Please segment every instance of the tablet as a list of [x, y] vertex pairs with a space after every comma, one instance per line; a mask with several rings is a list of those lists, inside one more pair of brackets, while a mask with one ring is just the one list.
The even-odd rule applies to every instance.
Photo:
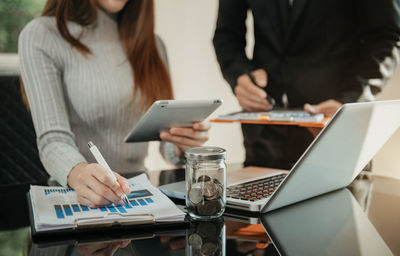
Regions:
[[203, 121], [221, 105], [223, 101], [220, 99], [214, 99], [212, 100], [160, 100], [153, 103], [152, 105], [126, 137], [124, 141], [127, 142], [143, 142], [156, 140], [160, 140], [159, 135], [160, 131], [167, 130], [172, 127], [191, 127], [193, 122], [199, 122]]

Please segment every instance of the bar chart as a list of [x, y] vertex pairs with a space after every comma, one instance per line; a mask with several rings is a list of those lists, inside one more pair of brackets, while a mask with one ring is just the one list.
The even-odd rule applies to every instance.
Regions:
[[[147, 190], [136, 190], [138, 191], [133, 191], [129, 194], [127, 196], [131, 204], [117, 205], [112, 205], [99, 207], [95, 208], [89, 207], [79, 204], [58, 204], [54, 205], [55, 213], [58, 219], [62, 219], [79, 214], [85, 212], [98, 211], [102, 212], [119, 213], [127, 213], [131, 209], [135, 207], [145, 207], [154, 202], [153, 198], [153, 194]], [[62, 191], [49, 191], [49, 193], [69, 193]]]
[[71, 192], [75, 191], [73, 189], [61, 188], [59, 189], [44, 189], [44, 192], [46, 196], [51, 194], [53, 193], [66, 194], [70, 192]]

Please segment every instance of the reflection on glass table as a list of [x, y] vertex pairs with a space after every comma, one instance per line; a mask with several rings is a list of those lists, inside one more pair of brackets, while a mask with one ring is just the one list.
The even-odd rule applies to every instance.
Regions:
[[109, 235], [107, 234], [70, 239], [64, 241], [60, 240], [48, 242], [33, 243], [31, 250], [29, 255], [124, 255], [212, 255], [278, 255], [275, 249], [270, 243], [270, 241], [262, 225], [258, 222], [258, 224], [251, 224], [241, 218], [240, 220], [233, 217], [225, 218], [221, 218], [214, 221], [193, 221], [189, 229], [170, 232], [165, 231], [156, 233], [130, 234], [127, 232], [120, 234]]
[[333, 192], [293, 205], [262, 215], [262, 222], [266, 230], [272, 241], [281, 255], [388, 255], [392, 255], [390, 250], [348, 189], [344, 189]]
[[[226, 240], [227, 248], [226, 255], [278, 255], [274, 247], [270, 244], [270, 240], [258, 218], [258, 223], [252, 224], [241, 222], [235, 221], [230, 217], [225, 219], [227, 230], [227, 242]], [[249, 222], [253, 222], [250, 218]]]

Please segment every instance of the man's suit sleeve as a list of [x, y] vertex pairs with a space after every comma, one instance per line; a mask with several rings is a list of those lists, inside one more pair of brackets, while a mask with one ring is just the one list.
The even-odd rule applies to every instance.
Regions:
[[357, 2], [359, 3], [358, 14], [360, 27], [359, 31], [360, 35], [359, 56], [355, 61], [354, 69], [351, 76], [344, 80], [345, 89], [350, 87], [335, 98], [342, 103], [354, 102], [358, 100], [368, 99], [368, 95], [373, 99], [372, 95], [379, 93], [393, 74], [400, 58], [399, 44], [400, 38], [400, 5], [399, 0], [362, 0]]
[[250, 61], [245, 54], [246, 38], [245, 39], [246, 29], [245, 22], [248, 8], [246, 0], [219, 0], [218, 18], [215, 32], [213, 42], [218, 62], [219, 62], [223, 76], [231, 86], [233, 89], [236, 85], [237, 77], [244, 73], [253, 69]]

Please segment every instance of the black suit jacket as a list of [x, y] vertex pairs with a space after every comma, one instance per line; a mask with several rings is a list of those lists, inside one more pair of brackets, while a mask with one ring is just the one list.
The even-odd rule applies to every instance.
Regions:
[[[217, 24], [213, 41], [218, 61], [224, 77], [233, 88], [236, 84], [237, 77], [247, 71], [262, 68], [268, 72], [267, 93], [279, 101], [283, 93], [287, 94], [290, 107], [302, 107], [304, 103], [316, 104], [328, 99], [335, 99], [343, 103], [357, 101], [364, 90], [370, 90], [374, 94], [378, 93], [392, 74], [397, 64], [399, 56], [400, 20], [399, 13], [400, 7], [399, 0], [294, 0], [294, 5], [290, 8], [287, 0], [220, 0]], [[246, 45], [245, 35], [246, 31], [245, 22], [248, 8], [252, 11], [254, 19], [255, 46], [252, 60], [247, 58], [244, 50]]]

